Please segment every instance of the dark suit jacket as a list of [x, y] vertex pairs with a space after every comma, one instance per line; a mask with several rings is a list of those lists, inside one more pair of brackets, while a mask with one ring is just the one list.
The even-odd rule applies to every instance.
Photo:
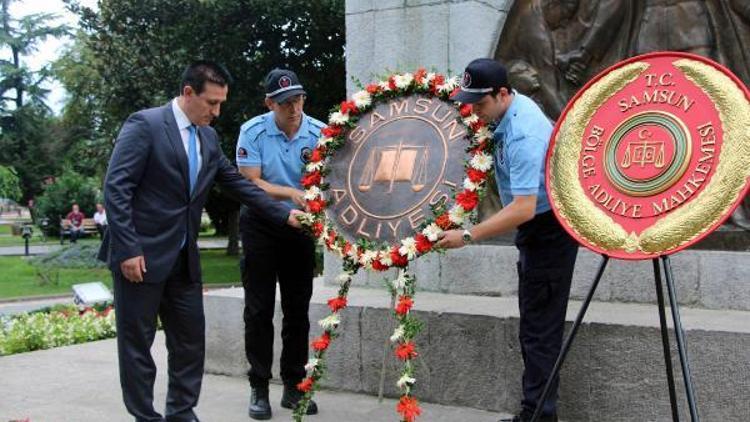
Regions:
[[157, 283], [163, 281], [172, 270], [184, 238], [188, 252], [188, 264], [191, 281], [201, 282], [201, 275], [197, 239], [202, 211], [211, 187], [216, 182], [241, 202], [265, 216], [269, 223], [280, 227], [285, 224], [290, 211], [282, 203], [271, 198], [260, 188], [245, 179], [230, 163], [221, 150], [215, 130], [209, 126], [197, 128], [201, 145], [202, 164], [193, 195], [189, 194], [188, 161], [170, 103], [164, 106], [140, 111], [130, 116], [119, 133], [109, 165], [104, 185], [104, 199], [108, 217], [109, 229], [100, 249], [99, 258], [107, 262], [111, 270], [119, 274], [121, 261], [144, 254], [147, 271], [144, 277], [144, 282]]

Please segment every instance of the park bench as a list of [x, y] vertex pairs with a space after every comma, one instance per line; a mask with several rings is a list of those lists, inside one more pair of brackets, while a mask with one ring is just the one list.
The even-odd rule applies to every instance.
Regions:
[[[93, 218], [83, 218], [82, 224], [84, 231], [84, 236], [89, 236], [98, 234], [96, 224]], [[70, 237], [71, 233], [71, 223], [69, 219], [60, 219], [60, 244], [64, 243], [65, 236]]]

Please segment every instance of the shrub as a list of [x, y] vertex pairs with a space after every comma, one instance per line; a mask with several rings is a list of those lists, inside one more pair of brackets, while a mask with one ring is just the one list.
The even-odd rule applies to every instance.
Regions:
[[97, 200], [101, 197], [99, 185], [99, 181], [93, 178], [87, 178], [68, 170], [63, 173], [53, 184], [46, 186], [44, 192], [37, 200], [37, 214], [38, 218], [49, 218], [49, 232], [56, 232], [59, 219], [65, 217], [71, 209], [72, 203], [77, 203], [84, 214], [89, 218], [93, 216]]

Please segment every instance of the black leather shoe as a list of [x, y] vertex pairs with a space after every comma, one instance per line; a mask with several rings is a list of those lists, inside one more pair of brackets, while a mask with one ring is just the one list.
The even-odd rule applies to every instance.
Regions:
[[[289, 409], [295, 409], [298, 403], [303, 397], [303, 393], [301, 392], [295, 387], [284, 385], [283, 395], [281, 401], [281, 407]], [[312, 399], [309, 403], [306, 413], [308, 415], [314, 415], [318, 413], [318, 408], [316, 403]]]
[[267, 386], [265, 387], [252, 387], [251, 392], [250, 403], [248, 411], [250, 418], [257, 420], [269, 420], [272, 416], [272, 412], [269, 400], [269, 391]]

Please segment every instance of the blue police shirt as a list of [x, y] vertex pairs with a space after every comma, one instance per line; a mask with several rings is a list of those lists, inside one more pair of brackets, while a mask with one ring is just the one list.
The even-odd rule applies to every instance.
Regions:
[[496, 144], [495, 157], [495, 175], [502, 203], [505, 207], [513, 201], [513, 196], [537, 195], [536, 212], [538, 214], [551, 210], [545, 187], [545, 163], [549, 142], [553, 129], [552, 124], [540, 108], [532, 99], [514, 91], [514, 98], [505, 114], [494, 131], [494, 137]]
[[[304, 166], [308, 161], [320, 135], [320, 130], [326, 125], [313, 118], [303, 114], [301, 126], [291, 141], [278, 127], [275, 120], [273, 111], [252, 118], [242, 125], [236, 148], [236, 162], [239, 167], [261, 167], [261, 179], [273, 184], [301, 189], [301, 178]], [[291, 200], [285, 201], [291, 209], [295, 206]]]

